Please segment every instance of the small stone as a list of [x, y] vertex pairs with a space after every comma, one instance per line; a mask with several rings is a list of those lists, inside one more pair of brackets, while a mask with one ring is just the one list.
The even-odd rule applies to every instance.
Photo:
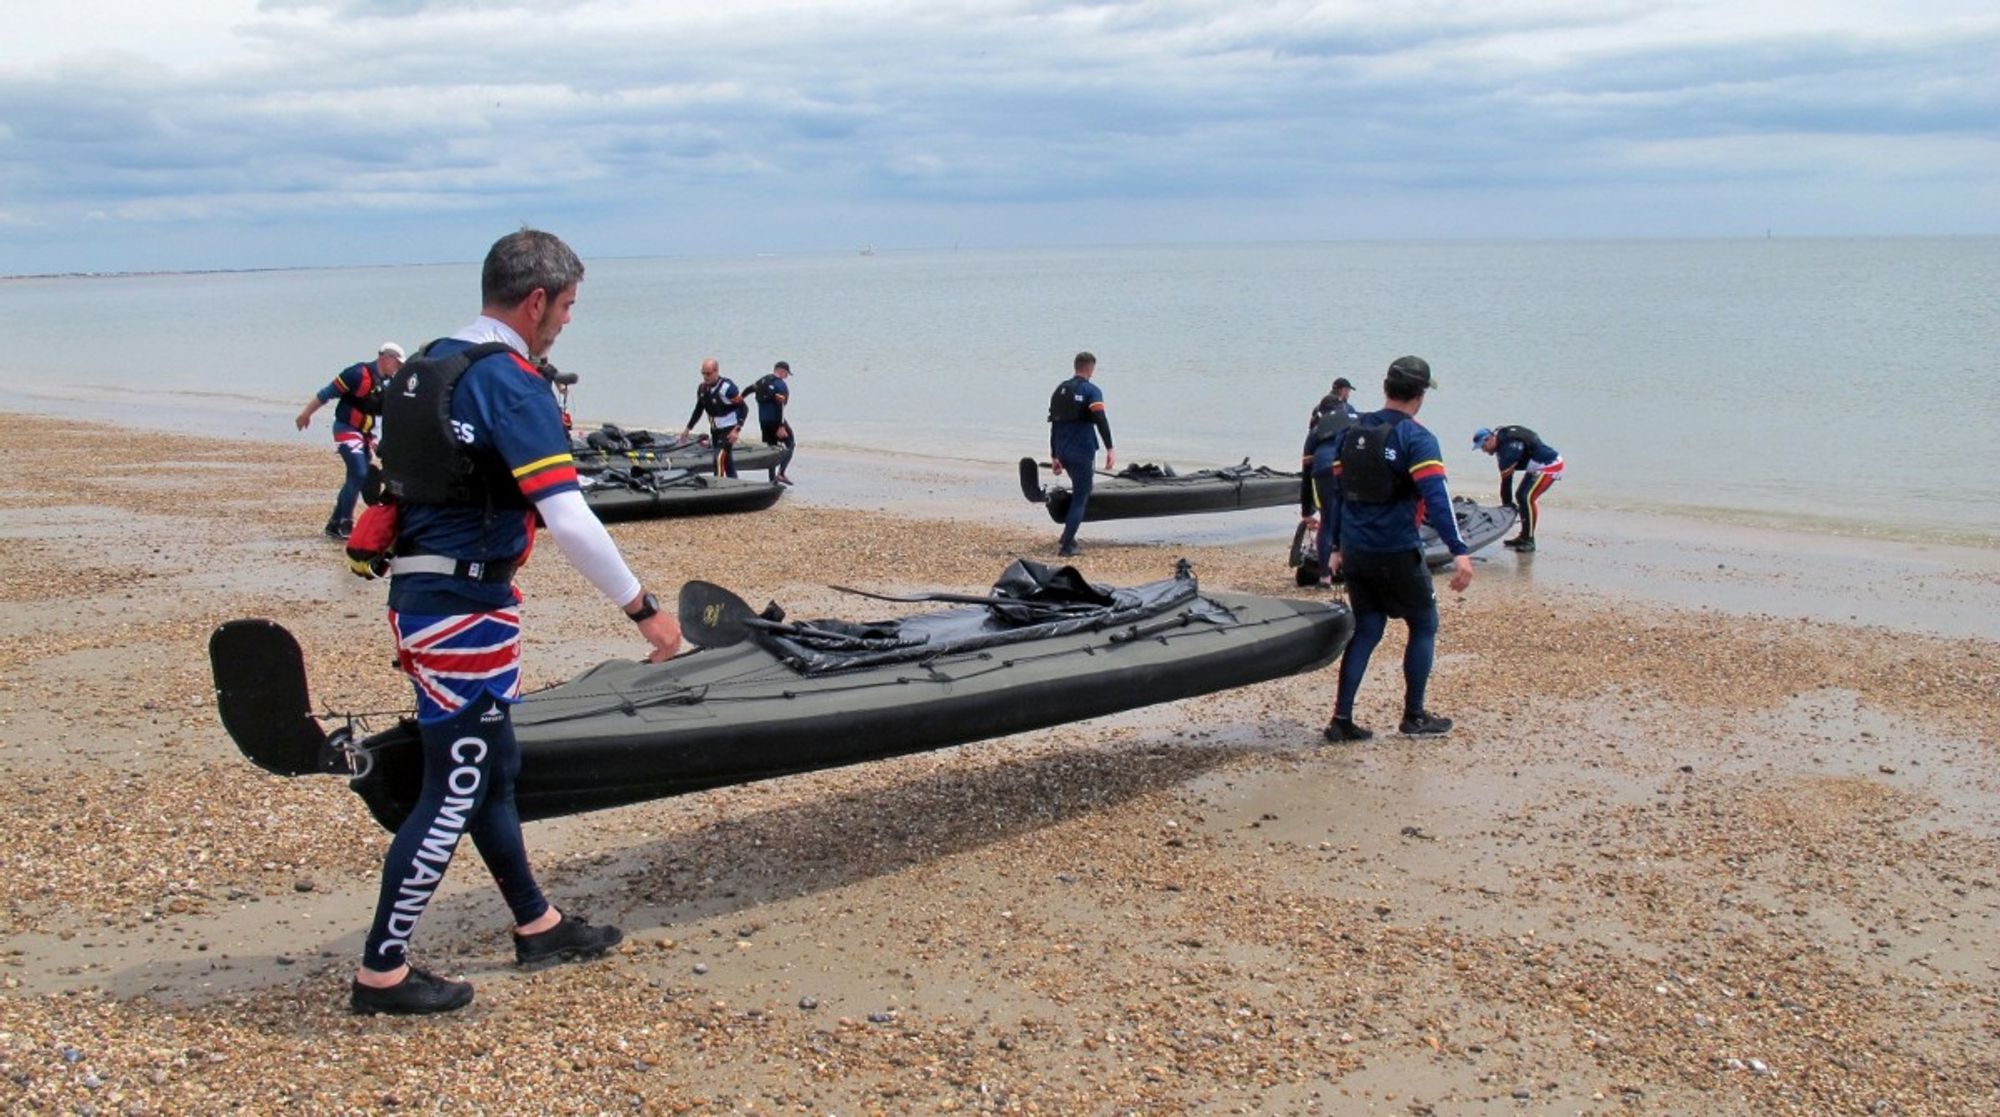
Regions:
[[66, 1045], [59, 1049], [59, 1055], [63, 1062], [70, 1064], [74, 1064], [83, 1060], [85, 1054], [78, 1048]]
[[316, 887], [316, 883], [310, 878], [300, 878], [295, 881], [293, 886], [295, 891], [301, 893], [309, 893], [315, 891]]
[[880, 1024], [884, 1024], [893, 1022], [895, 1018], [894, 1013], [884, 1012], [871, 1012], [867, 1018], [870, 1023]]
[[810, 1011], [819, 1008], [819, 1002], [817, 998], [809, 995], [801, 997], [798, 1003], [800, 1009]]
[[692, 970], [696, 975], [704, 975], [709, 972], [709, 968], [706, 963], [698, 962], [693, 965]]

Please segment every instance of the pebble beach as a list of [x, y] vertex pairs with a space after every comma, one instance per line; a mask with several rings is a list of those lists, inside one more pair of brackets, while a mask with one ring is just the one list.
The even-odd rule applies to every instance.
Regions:
[[[554, 901], [628, 933], [608, 960], [525, 975], [513, 969], [506, 910], [475, 856], [462, 856], [417, 933], [416, 960], [478, 986], [466, 1011], [424, 1021], [350, 1016], [345, 1000], [388, 839], [339, 779], [269, 777], [243, 760], [216, 721], [205, 640], [223, 619], [269, 616], [300, 637], [320, 708], [365, 713], [381, 729], [410, 698], [390, 659], [381, 584], [358, 580], [319, 529], [340, 475], [325, 442], [205, 440], [61, 418], [0, 414], [12, 482], [0, 495], [0, 850], [0, 1110], [8, 1113], [1271, 1114], [2000, 1114], [2000, 560], [1994, 552], [1720, 530], [1697, 541], [1549, 504], [1536, 557], [1484, 552], [1472, 590], [1445, 598], [1431, 707], [1458, 720], [1444, 741], [1397, 737], [1399, 626], [1378, 651], [1356, 715], [1378, 735], [1360, 746], [1325, 745], [1334, 669], [1039, 732], [528, 826], [529, 849]], [[981, 592], [1016, 554], [1053, 561], [1054, 528], [998, 468], [990, 503], [926, 464], [813, 459], [803, 447], [788, 496], [767, 513], [616, 525], [612, 534], [651, 587], [699, 577], [813, 617], [870, 612], [828, 586]], [[643, 649], [628, 626], [548, 545], [521, 573], [530, 688]], [[1085, 527], [1084, 573], [1113, 585], [1161, 578], [1184, 556], [1207, 587], [1296, 596], [1281, 544], [1161, 542]]]

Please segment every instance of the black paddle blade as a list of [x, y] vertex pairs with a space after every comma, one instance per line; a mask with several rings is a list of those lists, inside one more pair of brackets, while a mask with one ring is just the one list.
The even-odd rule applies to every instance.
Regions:
[[282, 776], [310, 775], [326, 771], [322, 758], [327, 736], [311, 715], [303, 656], [295, 637], [273, 621], [258, 619], [228, 621], [213, 632], [209, 647], [218, 710], [223, 726], [245, 756], [261, 768]]
[[684, 583], [678, 596], [678, 618], [684, 638], [697, 645], [712, 648], [727, 647], [741, 642], [749, 636], [749, 621], [756, 617], [755, 611], [737, 595], [715, 584], [697, 580]]
[[1022, 457], [1019, 463], [1020, 482], [1024, 498], [1033, 503], [1043, 503], [1046, 498], [1046, 490], [1039, 481], [1039, 463], [1033, 457]]

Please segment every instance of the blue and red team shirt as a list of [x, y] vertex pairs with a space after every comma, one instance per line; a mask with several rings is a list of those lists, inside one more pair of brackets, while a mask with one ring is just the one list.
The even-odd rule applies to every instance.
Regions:
[[1078, 461], [1093, 458], [1099, 447], [1099, 433], [1103, 433], [1105, 447], [1110, 445], [1108, 421], [1102, 391], [1091, 381], [1074, 376], [1069, 382], [1076, 401], [1088, 419], [1051, 422], [1051, 456], [1059, 461]]
[[[1459, 533], [1437, 437], [1403, 412], [1386, 409], [1360, 417], [1356, 427], [1396, 423], [1386, 443], [1393, 462], [1407, 463], [1408, 474], [1417, 487], [1417, 500], [1399, 499], [1380, 504], [1349, 502], [1342, 493], [1323, 514], [1330, 518], [1333, 545], [1346, 553], [1390, 553], [1422, 548], [1419, 524], [1430, 522], [1453, 556], [1470, 553]], [[1332, 473], [1339, 478], [1338, 448], [1354, 428], [1349, 427], [1333, 443]]]
[[1502, 439], [1497, 445], [1495, 454], [1498, 468], [1503, 471], [1512, 470], [1539, 471], [1542, 467], [1553, 465], [1560, 457], [1559, 453], [1548, 444], [1539, 442], [1531, 449], [1525, 441], [1518, 439]]
[[[473, 364], [458, 382], [451, 405], [451, 422], [465, 449], [490, 469], [506, 468], [529, 503], [580, 487], [555, 395], [537, 368], [515, 352], [493, 354]], [[398, 544], [414, 544], [414, 553], [432, 553], [456, 559], [489, 562], [521, 560], [529, 549], [535, 524], [535, 511], [417, 504], [401, 508]], [[404, 574], [392, 578], [388, 606], [398, 612], [438, 616], [469, 613], [513, 606], [519, 599], [510, 584], [481, 582], [440, 574]], [[435, 344], [429, 355], [444, 356], [468, 348], [474, 342], [454, 337]]]
[[759, 423], [763, 425], [775, 425], [783, 421], [783, 412], [789, 400], [790, 391], [787, 380], [772, 374], [759, 382], [762, 389], [756, 393]]
[[382, 381], [379, 362], [371, 361], [352, 365], [345, 369], [315, 395], [322, 403], [337, 402], [333, 414], [332, 431], [336, 442], [343, 441], [341, 435], [366, 435], [374, 427], [375, 417], [361, 410], [358, 403], [368, 397]]

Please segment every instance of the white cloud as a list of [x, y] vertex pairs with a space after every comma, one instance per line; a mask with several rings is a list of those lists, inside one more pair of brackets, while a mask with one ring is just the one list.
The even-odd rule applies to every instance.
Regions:
[[[107, 3], [34, 6], [0, 55], [0, 165], [0, 250], [62, 269], [68, 255], [144, 247], [84, 237], [83, 221], [213, 226], [218, 253], [238, 222], [260, 223], [259, 250], [286, 243], [286, 222], [296, 221], [295, 259], [147, 261], [148, 266], [310, 263], [425, 251], [397, 216], [518, 212], [525, 199], [629, 232], [627, 251], [675, 251], [692, 206], [713, 210], [701, 231], [814, 228], [794, 213], [852, 212], [919, 237], [958, 222], [1056, 242], [1104, 235], [1108, 215], [1170, 204], [1174, 221], [1139, 226], [1167, 236], [1323, 235], [1325, 214], [1374, 206], [1378, 236], [1517, 225], [1522, 190], [1579, 191], [1544, 229], [1602, 232], [1630, 207], [1581, 208], [1622, 181], [1639, 190], [1667, 178], [1762, 204], [1755, 191], [1775, 177], [1813, 181], [1831, 221], [1850, 223], [1888, 179], [1935, 189], [1937, 231], [1994, 231], [1991, 147], [2000, 115], [2000, 17], [1963, 0], [1765, 5], [1653, 0], [1411, 4], [1125, 0], [944, 6], [912, 0], [704, 3], [584, 2], [561, 10], [508, 0], [203, 0], [178, 6]], [[464, 234], [444, 219], [423, 227], [442, 244]], [[1684, 232], [1702, 233], [1702, 212], [1673, 210]]]

